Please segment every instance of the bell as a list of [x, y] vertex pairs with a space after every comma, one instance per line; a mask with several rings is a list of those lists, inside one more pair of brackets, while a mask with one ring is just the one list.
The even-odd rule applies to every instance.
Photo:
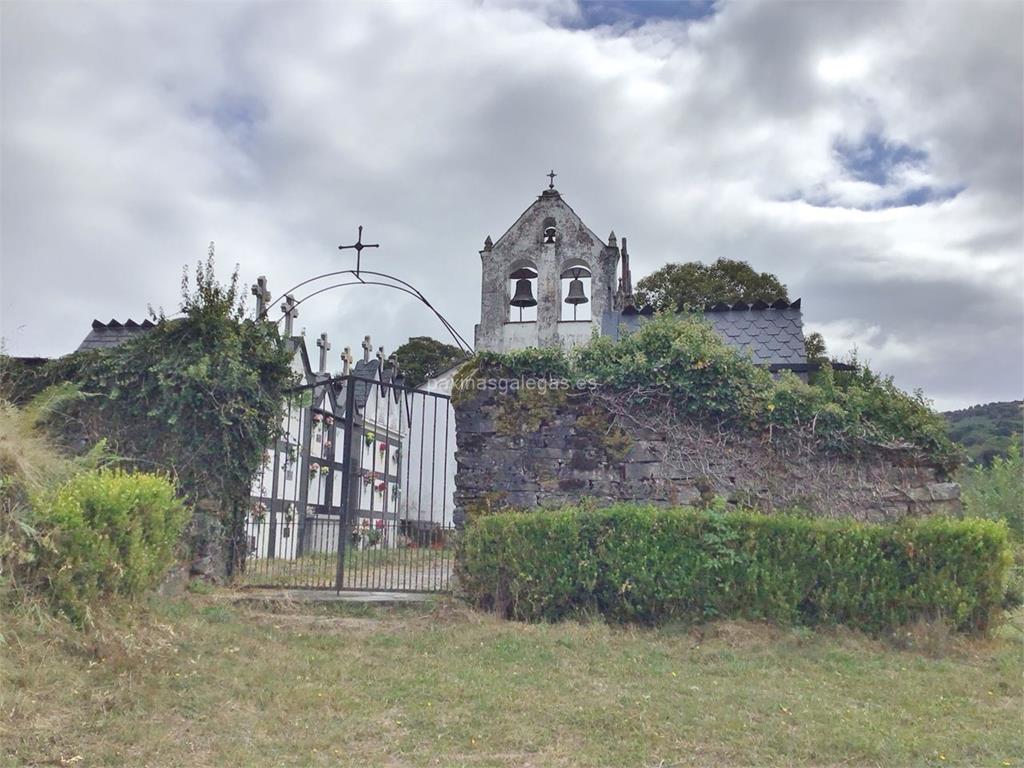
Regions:
[[577, 277], [569, 282], [569, 289], [565, 299], [565, 303], [575, 305], [583, 304], [589, 302], [589, 300], [584, 293], [584, 288], [582, 280]]
[[516, 280], [516, 287], [514, 295], [509, 305], [522, 308], [536, 306], [538, 302], [533, 295], [530, 280], [526, 278], [521, 278]]

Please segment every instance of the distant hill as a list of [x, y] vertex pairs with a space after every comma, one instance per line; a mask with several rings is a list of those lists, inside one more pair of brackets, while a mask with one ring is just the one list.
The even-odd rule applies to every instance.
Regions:
[[963, 446], [972, 460], [979, 463], [988, 464], [994, 456], [1005, 456], [1012, 435], [1024, 433], [1024, 401], [1011, 401], [972, 406], [966, 409], [946, 412], [942, 414], [950, 423], [950, 438]]

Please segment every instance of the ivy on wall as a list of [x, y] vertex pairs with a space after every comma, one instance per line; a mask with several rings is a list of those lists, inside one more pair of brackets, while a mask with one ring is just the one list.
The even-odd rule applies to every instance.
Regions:
[[42, 367], [26, 385], [26, 392], [58, 380], [73, 381], [83, 395], [65, 414], [61, 427], [66, 442], [79, 449], [106, 438], [111, 451], [139, 469], [170, 471], [184, 499], [194, 504], [201, 500], [212, 502], [227, 519], [220, 521], [227, 525], [248, 498], [251, 479], [259, 466], [264, 450], [279, 429], [284, 392], [292, 380], [291, 356], [273, 324], [247, 318], [236, 272], [227, 285], [216, 282], [212, 255], [197, 266], [193, 284], [186, 274], [182, 282], [182, 316], [171, 320], [161, 314], [154, 329], [108, 351], [69, 355]]
[[655, 413], [664, 408], [677, 418], [713, 424], [720, 428], [765, 436], [776, 441], [803, 441], [840, 454], [857, 455], [874, 450], [895, 449], [910, 451], [947, 472], [954, 470], [962, 458], [959, 449], [949, 440], [945, 424], [920, 391], [909, 394], [899, 389], [889, 377], [882, 377], [863, 365], [852, 371], [835, 371], [826, 365], [811, 385], [786, 371], [776, 378], [727, 345], [701, 317], [661, 314], [618, 341], [599, 336], [567, 353], [559, 349], [530, 349], [506, 354], [482, 353], [458, 374], [455, 397], [463, 397], [472, 378], [567, 379], [571, 385], [589, 387], [610, 403], [612, 412], [625, 408]]

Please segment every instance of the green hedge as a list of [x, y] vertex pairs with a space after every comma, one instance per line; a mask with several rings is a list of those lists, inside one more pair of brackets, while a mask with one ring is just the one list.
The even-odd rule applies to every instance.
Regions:
[[613, 620], [652, 623], [669, 619], [702, 620], [720, 615], [801, 624], [841, 623], [873, 631], [904, 624], [919, 618], [943, 618], [962, 631], [984, 631], [1000, 606], [1009, 559], [1005, 526], [991, 521], [931, 518], [889, 526], [741, 512], [723, 513], [627, 506], [605, 509], [499, 514], [479, 519], [465, 530], [457, 561], [460, 584], [471, 602], [519, 620], [554, 620], [580, 613], [599, 613]]
[[163, 476], [114, 470], [99, 470], [79, 474], [56, 490], [33, 498], [34, 524], [38, 532], [36, 559], [32, 569], [36, 580], [44, 586], [55, 606], [76, 621], [84, 621], [89, 607], [97, 598], [115, 595], [133, 597], [154, 586], [174, 560], [175, 549], [188, 518], [188, 512], [176, 495], [174, 485]]

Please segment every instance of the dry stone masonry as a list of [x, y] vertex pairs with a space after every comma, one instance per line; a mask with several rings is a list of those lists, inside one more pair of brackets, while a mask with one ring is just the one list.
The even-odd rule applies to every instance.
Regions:
[[645, 413], [634, 419], [611, 414], [598, 393], [583, 391], [471, 391], [457, 393], [454, 399], [457, 428], [456, 522], [501, 509], [556, 508], [589, 499], [600, 506], [625, 501], [671, 505], [700, 505], [720, 495], [736, 504], [770, 511], [797, 508], [821, 517], [848, 517], [865, 521], [881, 521], [960, 510], [959, 485], [944, 480], [941, 471], [905, 449], [876, 450], [860, 458], [831, 455], [823, 451], [789, 450], [765, 437], [725, 433], [701, 426], [658, 428], [657, 418]]

